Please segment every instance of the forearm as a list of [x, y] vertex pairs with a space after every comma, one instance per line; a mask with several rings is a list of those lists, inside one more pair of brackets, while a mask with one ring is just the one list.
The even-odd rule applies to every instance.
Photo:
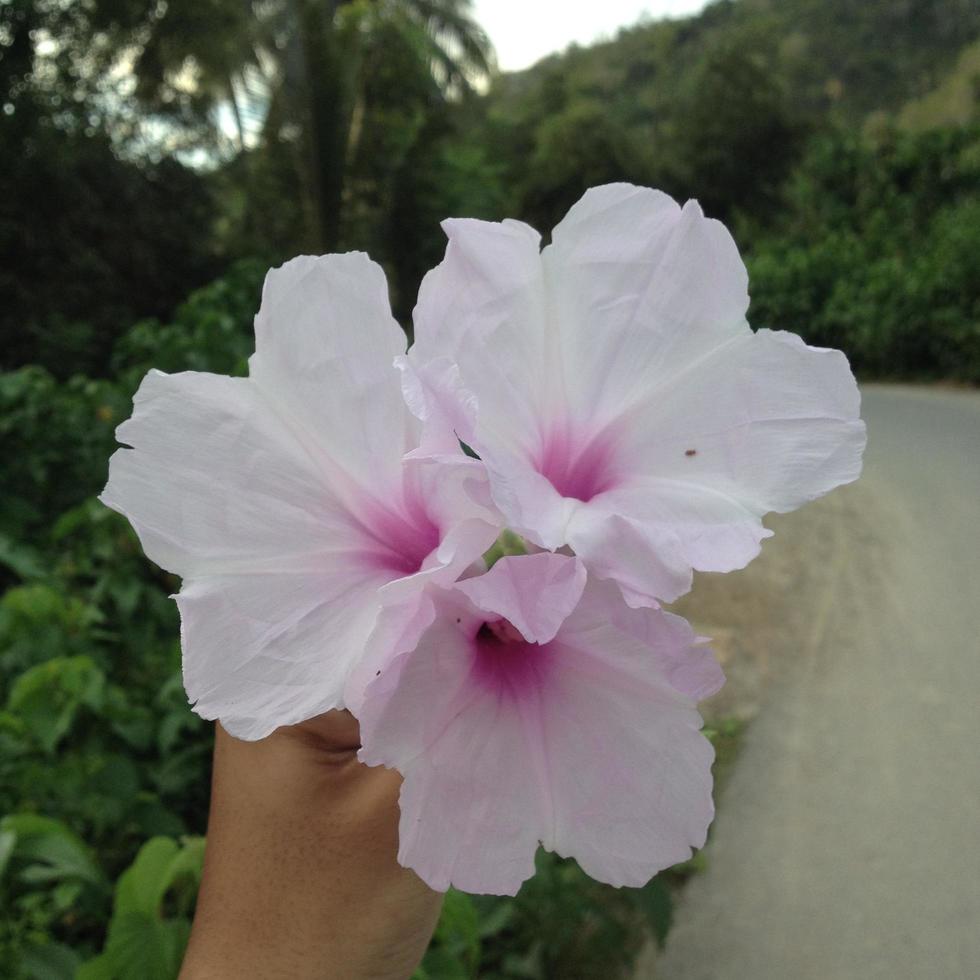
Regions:
[[304, 730], [280, 730], [261, 742], [247, 743], [231, 738], [218, 725], [204, 876], [181, 980], [222, 980], [226, 978], [376, 980], [405, 980], [425, 951], [442, 899], [396, 862], [399, 776], [391, 771], [360, 766], [351, 747], [326, 747], [317, 735]]

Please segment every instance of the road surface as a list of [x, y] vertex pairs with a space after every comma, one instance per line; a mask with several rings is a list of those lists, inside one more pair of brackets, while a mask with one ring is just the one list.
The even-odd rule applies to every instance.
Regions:
[[[676, 980], [978, 980], [980, 971], [980, 393], [872, 385], [864, 391], [864, 415], [870, 431], [863, 480], [811, 506], [825, 523], [807, 564], [798, 625], [772, 655], [780, 664], [721, 798], [705, 871], [688, 885], [665, 953], [644, 976]], [[790, 534], [801, 514], [780, 519], [777, 535]]]

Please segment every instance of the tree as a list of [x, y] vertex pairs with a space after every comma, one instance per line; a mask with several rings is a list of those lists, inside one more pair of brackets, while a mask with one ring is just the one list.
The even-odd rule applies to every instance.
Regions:
[[107, 123], [109, 88], [101, 83], [95, 65], [102, 57], [103, 43], [96, 41], [89, 55], [80, 39], [76, 5], [15, 0], [0, 4], [0, 149], [0, 250], [5, 258], [0, 273], [0, 359], [4, 367], [39, 361], [62, 378], [74, 372], [101, 373], [115, 338], [141, 316], [166, 316], [187, 293], [216, 273], [210, 230], [214, 217], [210, 193], [202, 176], [172, 159], [133, 161], [114, 153]]
[[137, 96], [146, 107], [183, 126], [210, 125], [213, 135], [220, 136], [220, 112], [229, 110], [236, 124], [239, 151], [249, 143], [249, 118], [262, 117], [252, 137], [261, 146], [289, 140], [297, 145], [293, 159], [306, 205], [312, 246], [324, 252], [336, 249], [341, 235], [348, 169], [362, 135], [372, 52], [379, 36], [396, 39], [402, 50], [410, 50], [444, 99], [468, 89], [473, 78], [488, 73], [491, 61], [489, 41], [469, 15], [470, 0], [171, 0], [164, 7], [151, 9], [137, 26], [129, 16], [129, 0], [96, 0], [96, 23], [140, 49], [133, 62]]
[[778, 190], [800, 152], [803, 128], [792, 114], [779, 81], [770, 68], [756, 60], [751, 53], [734, 43], [723, 43], [708, 53], [690, 76], [674, 107], [672, 132], [669, 145], [680, 196], [696, 196], [709, 214], [730, 221], [737, 210], [768, 213], [778, 200]]

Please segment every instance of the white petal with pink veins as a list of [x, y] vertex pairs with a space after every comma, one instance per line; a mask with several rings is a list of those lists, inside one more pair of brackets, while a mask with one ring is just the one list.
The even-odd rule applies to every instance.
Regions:
[[586, 582], [586, 568], [580, 561], [549, 553], [525, 556], [521, 561], [501, 559], [486, 574], [460, 581], [456, 586], [480, 611], [507, 619], [529, 642], [541, 644], [550, 642], [568, 616], [578, 603]]
[[623, 183], [590, 189], [553, 230], [553, 244], [543, 252], [553, 316], [560, 325], [565, 387], [571, 407], [588, 413], [577, 417], [607, 423], [651, 388], [686, 370], [706, 353], [749, 331], [745, 318], [748, 305], [747, 274], [731, 235], [720, 222], [705, 218], [696, 202], [690, 201], [683, 208], [662, 192]]
[[589, 581], [577, 604], [547, 643], [530, 643], [520, 627], [552, 634], [552, 603], [557, 595], [565, 610], [578, 588], [579, 561], [558, 554], [502, 558], [484, 578], [468, 579], [449, 590], [431, 590], [430, 625], [418, 624], [403, 652], [369, 684], [360, 713], [363, 762], [393, 766], [403, 774], [399, 860], [439, 891], [453, 885], [468, 891], [513, 894], [533, 871], [537, 843], [578, 860], [591, 876], [618, 885], [644, 883], [659, 870], [688, 857], [692, 847], [702, 846], [711, 816], [711, 746], [699, 732], [701, 721], [690, 695], [712, 689], [718, 680], [704, 665], [705, 650], [685, 622], [655, 609], [628, 610], [615, 586]]
[[393, 358], [405, 341], [389, 314], [381, 269], [360, 255], [298, 259], [269, 274], [257, 323], [258, 345], [249, 379], [189, 372], [175, 375], [150, 372], [135, 395], [133, 417], [119, 427], [118, 436], [128, 447], [114, 453], [102, 502], [129, 517], [151, 559], [186, 579], [180, 594], [185, 685], [196, 710], [244, 738], [259, 738], [276, 728], [343, 705], [349, 672], [363, 653], [383, 605], [417, 603], [427, 583], [450, 583], [472, 565], [497, 537], [499, 520], [482, 465], [449, 446], [441, 457], [409, 458], [419, 447], [421, 425], [406, 408]]
[[[556, 550], [569, 545], [601, 576], [617, 581], [630, 605], [650, 605], [675, 598], [690, 586], [692, 569], [726, 571], [741, 567], [757, 554], [768, 532], [760, 521], [765, 512], [789, 510], [859, 476], [865, 438], [856, 383], [841, 353], [808, 347], [795, 335], [750, 330], [745, 318], [748, 305], [747, 274], [731, 236], [719, 222], [706, 218], [694, 201], [681, 207], [662, 192], [618, 183], [589, 190], [554, 230], [552, 243], [539, 255], [525, 226], [449, 221], [446, 259], [427, 279], [416, 310], [416, 343], [407, 355], [417, 378], [424, 379], [441, 417], [465, 420], [468, 442], [486, 464], [495, 501], [510, 527], [540, 547]], [[446, 357], [454, 358], [459, 375], [452, 374]]]
[[383, 270], [361, 252], [338, 255], [298, 257], [269, 272], [264, 285], [261, 307], [255, 321], [256, 351], [249, 360], [250, 376], [274, 406], [293, 422], [301, 440], [313, 454], [320, 455], [364, 488], [397, 480], [400, 456], [417, 445], [414, 419], [405, 411], [398, 383], [392, 384], [391, 367], [395, 357], [405, 352], [405, 335], [391, 315]]
[[316, 565], [324, 553], [356, 545], [361, 539], [356, 525], [328, 481], [328, 471], [311, 458], [249, 380], [194, 372], [171, 375], [151, 370], [135, 395], [133, 416], [117, 428], [117, 439], [131, 447], [118, 450], [111, 458], [108, 483], [100, 500], [128, 517], [140, 535], [146, 554], [160, 566], [182, 575], [256, 570], [263, 567], [294, 568], [301, 560]]
[[328, 572], [243, 575], [186, 580], [176, 599], [180, 610], [185, 688], [196, 712], [204, 718], [218, 719], [233, 736], [251, 740], [263, 738], [278, 727], [303, 721], [332, 708], [344, 707], [343, 689], [349, 673], [357, 661], [378, 616], [377, 588], [387, 579], [383, 576], [358, 574], [341, 567]]

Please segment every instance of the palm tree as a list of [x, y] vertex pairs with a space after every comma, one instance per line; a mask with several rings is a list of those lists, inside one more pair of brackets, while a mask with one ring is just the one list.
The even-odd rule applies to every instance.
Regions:
[[[182, 109], [187, 117], [204, 114], [215, 131], [222, 112], [228, 112], [234, 121], [238, 151], [244, 151], [251, 138], [260, 142], [288, 128], [294, 134], [300, 149], [296, 159], [311, 218], [311, 239], [322, 252], [336, 249], [340, 232], [346, 175], [360, 137], [367, 69], [378, 38], [393, 32], [413, 51], [442, 98], [451, 100], [492, 71], [492, 51], [487, 37], [471, 17], [471, 0], [172, 0], [160, 7], [132, 34], [140, 40], [140, 52], [134, 63], [138, 97], [158, 110]], [[248, 129], [257, 116], [263, 124]]]

